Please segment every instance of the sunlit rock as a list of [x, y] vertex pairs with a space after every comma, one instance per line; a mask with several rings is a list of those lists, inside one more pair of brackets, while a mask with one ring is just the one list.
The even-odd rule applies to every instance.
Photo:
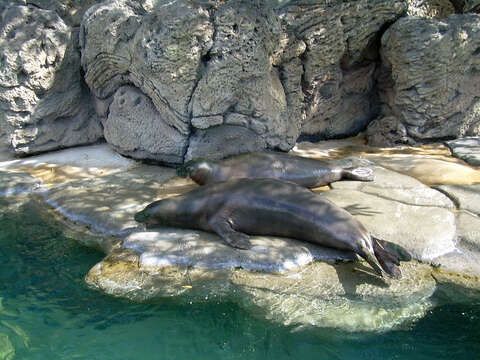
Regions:
[[366, 166], [372, 168], [375, 176], [375, 180], [371, 182], [345, 181], [335, 182], [330, 185], [333, 190], [356, 190], [364, 193], [374, 195], [386, 199], [411, 205], [424, 206], [431, 206], [453, 208], [454, 204], [449, 198], [442, 193], [429, 187], [412, 177], [389, 170], [369, 161], [361, 161], [344, 159], [335, 162], [345, 167], [358, 166]]
[[30, 193], [40, 186], [40, 180], [36, 178], [25, 172], [9, 172], [0, 170], [0, 195], [7, 196], [14, 195], [22, 193]]
[[466, 210], [478, 215], [480, 214], [480, 184], [474, 185], [441, 185], [436, 188], [449, 196], [457, 205], [459, 209]]
[[452, 150], [453, 155], [465, 161], [471, 165], [476, 166], [480, 166], [480, 137], [469, 137], [446, 142], [447, 146]]
[[417, 206], [390, 200], [374, 195], [367, 194], [357, 190], [333, 190], [320, 194], [350, 212], [358, 220], [376, 237], [400, 245], [409, 251], [414, 258], [424, 262], [428, 262], [437, 257], [455, 250], [454, 240], [456, 228], [454, 213], [444, 208], [429, 206]]

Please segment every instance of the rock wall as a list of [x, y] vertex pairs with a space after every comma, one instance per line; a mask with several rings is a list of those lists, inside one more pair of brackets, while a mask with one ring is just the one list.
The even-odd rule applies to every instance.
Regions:
[[370, 143], [378, 145], [413, 143], [478, 134], [476, 70], [478, 16], [473, 14], [451, 15], [456, 12], [475, 11], [475, 1], [360, 0], [350, 1], [198, 0], [194, 1], [134, 0], [85, 1], [22, 0], [1, 2], [0, 49], [3, 55], [0, 70], [0, 138], [18, 154], [28, 154], [98, 141], [103, 137], [120, 153], [136, 158], [177, 164], [196, 157], [220, 158], [244, 152], [265, 149], [290, 150], [300, 136], [316, 139], [348, 137], [366, 129]]
[[16, 152], [22, 154], [35, 153], [95, 141], [102, 136], [102, 130], [94, 112], [89, 91], [82, 79], [78, 46], [78, 33], [68, 26], [54, 11], [41, 9], [34, 6], [19, 6], [13, 5], [5, 8], [2, 14], [0, 28], [0, 46], [1, 60], [0, 83], [0, 130], [6, 135], [4, 141], [10, 143]]
[[[85, 79], [98, 101], [108, 104], [121, 86], [129, 84], [141, 90], [152, 101], [157, 114], [157, 121], [173, 129], [178, 142], [187, 145], [166, 150], [145, 139], [140, 146], [132, 147], [130, 142], [122, 143], [129, 135], [129, 126], [120, 124], [119, 113], [103, 113], [105, 124], [117, 123], [117, 129], [106, 134], [106, 138], [120, 152], [133, 157], [158, 159], [177, 158], [179, 162], [196, 157], [220, 157], [267, 148], [289, 150], [301, 134], [327, 138], [353, 135], [364, 129], [374, 113], [374, 87], [373, 74], [376, 69], [378, 33], [384, 25], [396, 20], [406, 9], [404, 2], [391, 0], [359, 1], [351, 3], [336, 2], [295, 4], [274, 8], [264, 1], [231, 0], [225, 5], [218, 2], [203, 5], [182, 1], [152, 6], [148, 11], [129, 1], [111, 1], [92, 8], [85, 15], [81, 29], [82, 64], [86, 74]], [[147, 121], [135, 124], [142, 133], [150, 131], [152, 124]]]
[[399, 143], [414, 143], [442, 139], [449, 139], [480, 134], [480, 85], [480, 16], [471, 14], [450, 16], [446, 19], [403, 18], [390, 27], [383, 36], [381, 49], [382, 63], [378, 79], [379, 92], [382, 104], [382, 115], [370, 124], [367, 134], [370, 143], [376, 145], [389, 145]]

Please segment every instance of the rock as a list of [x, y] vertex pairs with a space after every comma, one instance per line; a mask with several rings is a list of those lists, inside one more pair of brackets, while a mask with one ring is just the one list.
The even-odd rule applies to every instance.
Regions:
[[235, 271], [232, 280], [241, 293], [237, 301], [250, 312], [256, 313], [270, 320], [288, 326], [304, 327], [309, 326], [334, 328], [352, 332], [361, 331], [386, 331], [401, 325], [406, 319], [410, 321], [423, 317], [426, 311], [433, 306], [430, 297], [435, 290], [435, 282], [431, 276], [431, 270], [427, 265], [413, 264], [402, 264], [403, 280], [382, 282], [359, 270], [355, 271], [350, 264], [335, 266], [317, 262], [294, 276], [285, 277], [272, 274], [250, 273], [243, 271]]
[[148, 166], [139, 166], [122, 172], [95, 178], [90, 178], [73, 181], [46, 189], [42, 194], [46, 202], [67, 218], [87, 226], [98, 232], [109, 234], [124, 234], [139, 225], [133, 219], [133, 215], [142, 208], [156, 199], [157, 194], [163, 183], [175, 175], [175, 170], [166, 168], [152, 168]]
[[[186, 136], [189, 132], [190, 112], [188, 107], [202, 68], [202, 58], [210, 48], [212, 43], [213, 29], [208, 12], [204, 9], [186, 1], [177, 1], [161, 6], [155, 7], [148, 13], [135, 1], [109, 1], [90, 9], [85, 15], [81, 26], [80, 41], [82, 48], [82, 62], [87, 83], [96, 97], [100, 99], [105, 99], [114, 94], [121, 85], [130, 84], [137, 87], [152, 100], [159, 117], [167, 124]], [[154, 144], [144, 144], [148, 147]]]
[[334, 162], [344, 167], [365, 166], [372, 168], [375, 176], [375, 180], [371, 182], [343, 181], [333, 183], [329, 186], [335, 190], [356, 190], [364, 193], [374, 195], [386, 199], [410, 205], [423, 206], [433, 206], [438, 207], [453, 208], [454, 204], [450, 199], [440, 192], [430, 188], [414, 178], [381, 167], [371, 162], [354, 159], [351, 160], [346, 159]]
[[9, 336], [7, 334], [1, 333], [0, 334], [0, 358], [6, 360], [11, 360], [15, 358], [16, 351], [14, 346], [10, 340]]
[[348, 331], [385, 330], [397, 326], [407, 319], [411, 320], [421, 317], [432, 305], [430, 298], [435, 289], [435, 282], [431, 276], [431, 270], [427, 265], [415, 264], [402, 264], [402, 271], [405, 277], [401, 280], [385, 282], [364, 271], [362, 265], [347, 264], [334, 266], [320, 262], [315, 262], [302, 268], [299, 272], [280, 274], [261, 272], [253, 272], [246, 269], [230, 267], [211, 269], [195, 266], [169, 266], [169, 261], [152, 267], [147, 263], [141, 265], [141, 255], [131, 250], [115, 250], [101, 262], [94, 266], [85, 277], [89, 285], [111, 295], [125, 297], [138, 301], [161, 297], [175, 297], [177, 301], [195, 301], [202, 299], [225, 297], [252, 312], [271, 320], [286, 325], [328, 327], [333, 327]]
[[452, 252], [434, 259], [434, 263], [438, 266], [433, 274], [434, 278], [441, 284], [440, 290], [447, 295], [450, 301], [460, 302], [464, 299], [468, 300], [477, 299], [480, 293], [480, 286], [479, 282], [480, 276], [480, 218], [465, 211], [460, 211], [457, 216], [457, 238], [456, 249]]
[[169, 267], [182, 266], [213, 269], [231, 269], [240, 268], [251, 271], [263, 271], [277, 273], [285, 273], [289, 271], [298, 270], [316, 260], [327, 261], [333, 263], [337, 261], [350, 261], [357, 258], [353, 253], [331, 249], [291, 239], [256, 236], [251, 238], [253, 246], [250, 251], [240, 251], [225, 244], [217, 235], [198, 231], [176, 229], [161, 228], [145, 232], [135, 232], [127, 236], [123, 241], [123, 248], [134, 250], [140, 254], [139, 267]]
[[[84, 13], [92, 6], [97, 3], [99, 3], [103, 0], [71, 0], [67, 1], [49, 0], [7, 0], [6, 3], [26, 6], [31, 5], [44, 10], [50, 10], [56, 12], [68, 26], [77, 27], [80, 25]], [[2, 5], [4, 4], [0, 4], [0, 12], [3, 10]]]
[[480, 9], [480, 4], [479, 0], [465, 0], [464, 3], [463, 11], [466, 12], [471, 12], [478, 13]]
[[[176, 177], [172, 168], [142, 165], [122, 157], [103, 146], [72, 149], [20, 160], [2, 161], [0, 169], [10, 172], [21, 170], [30, 172], [39, 164], [57, 166], [57, 174], [66, 167], [77, 168], [78, 175], [63, 179], [61, 184], [52, 180], [39, 191], [42, 197], [64, 216], [62, 223], [68, 235], [87, 245], [100, 248], [108, 255], [91, 269], [85, 278], [88, 285], [105, 293], [138, 301], [169, 297], [184, 303], [200, 301], [232, 301], [254, 314], [291, 327], [333, 327], [348, 331], [385, 331], [419, 319], [437, 302], [439, 293], [451, 302], [465, 298], [478, 299], [480, 284], [478, 273], [480, 248], [478, 217], [466, 211], [450, 212], [451, 203], [445, 196], [412, 178], [381, 167], [368, 160], [357, 157], [336, 160], [342, 166], [372, 166], [376, 174], [376, 181], [369, 183], [345, 181], [332, 184], [333, 189], [321, 195], [344, 207], [356, 217], [376, 236], [400, 245], [425, 264], [413, 260], [400, 265], [404, 277], [400, 280], [379, 278], [363, 260], [352, 261], [353, 255], [290, 239], [261, 236], [253, 237], [254, 248], [250, 251], [242, 251], [227, 247], [216, 235], [199, 231], [164, 228], [145, 230], [133, 220], [133, 214], [152, 201], [186, 192], [197, 186], [190, 180]], [[357, 138], [354, 142], [333, 141], [332, 154], [343, 155], [358, 148], [368, 153]], [[324, 143], [316, 148], [310, 144], [298, 147], [305, 155], [330, 154]], [[429, 148], [403, 149], [407, 155], [434, 152], [443, 154], [445, 149]], [[17, 199], [0, 198], [1, 202], [18, 203]], [[90, 173], [85, 179], [80, 176], [82, 172]]]
[[[244, 127], [233, 125], [222, 125], [203, 130], [196, 130], [190, 139], [190, 143], [185, 157], [185, 161], [201, 157], [212, 159], [222, 159], [226, 154], [231, 155], [237, 155], [243, 153], [252, 152], [265, 149], [267, 145], [263, 139], [252, 131]], [[228, 145], [228, 149], [224, 148]]]
[[67, 26], [55, 12], [30, 6], [12, 6], [6, 7], [2, 14], [0, 33], [0, 50], [4, 56], [3, 64], [0, 74], [0, 105], [3, 110], [0, 114], [0, 127], [5, 134], [14, 151], [20, 154], [29, 154], [71, 146], [95, 142], [102, 136], [102, 130], [91, 105], [89, 92], [82, 80], [80, 69], [80, 57], [77, 47], [77, 33]]
[[169, 163], [183, 163], [183, 158], [186, 151], [187, 137], [174, 128], [167, 125], [155, 108], [151, 100], [135, 87], [129, 86], [123, 86], [118, 89], [109, 108], [108, 118], [103, 122], [105, 139], [120, 153], [135, 158], [146, 158]]
[[[477, 97], [479, 92], [477, 68], [480, 64], [480, 60], [476, 54], [480, 44], [480, 16], [469, 14], [450, 16], [446, 19], [426, 19], [407, 17], [400, 19], [389, 28], [382, 37], [381, 55], [382, 61], [378, 79], [378, 86], [382, 108], [382, 114], [367, 132], [367, 138], [377, 145], [389, 146], [403, 142], [412, 143], [430, 141], [437, 139], [454, 138], [478, 135], [480, 131], [480, 103]], [[384, 136], [382, 141], [376, 131], [385, 121], [393, 132]]]
[[407, 15], [412, 16], [428, 18], [435, 18], [439, 19], [448, 17], [456, 12], [454, 5], [450, 0], [407, 0], [408, 6]]
[[476, 137], [469, 137], [465, 138], [459, 139], [446, 142], [446, 144], [450, 149], [452, 151], [453, 155], [465, 161], [473, 166], [480, 166], [480, 138]]
[[387, 156], [367, 155], [366, 157], [385, 167], [395, 171], [412, 177], [427, 185], [452, 184], [474, 184], [480, 182], [480, 171], [462, 163], [452, 161], [443, 157], [419, 155], [415, 154], [394, 154]]
[[41, 180], [45, 186], [52, 186], [59, 183], [65, 183], [74, 180], [88, 178], [99, 177], [125, 171], [137, 164], [133, 161], [125, 158], [116, 153], [105, 144], [71, 148], [70, 149], [39, 155], [29, 157], [25, 159], [16, 159], [12, 157], [10, 153], [0, 153], [0, 170], [20, 172], [25, 172]]
[[435, 187], [435, 188], [444, 193], [452, 199], [458, 207], [460, 209], [469, 211], [475, 214], [480, 214], [480, 184], [473, 185], [443, 185]]
[[[382, 27], [398, 19], [406, 11], [405, 1], [386, 1], [382, 0], [368, 1], [361, 0], [353, 2], [334, 1], [324, 3], [316, 2], [291, 2], [289, 6], [284, 7], [283, 21], [286, 27], [291, 28], [296, 37], [306, 43], [306, 49], [302, 56], [303, 60], [301, 64], [287, 62], [283, 65], [281, 78], [289, 80], [283, 84], [287, 94], [293, 94], [292, 98], [296, 99], [299, 84], [301, 83], [301, 99], [289, 102], [294, 106], [299, 106], [300, 110], [292, 113], [300, 113], [303, 118], [301, 132], [306, 135], [314, 135], [319, 138], [338, 138], [356, 134], [364, 129], [375, 113], [375, 95], [373, 77], [376, 68], [377, 40], [378, 34]], [[298, 68], [303, 65], [303, 73]]]
[[[301, 133], [329, 138], [358, 133], [366, 126], [374, 112], [374, 84], [373, 77], [378, 59], [375, 54], [378, 32], [386, 24], [398, 18], [405, 10], [404, 1], [384, 0], [330, 3], [326, 4], [290, 3], [275, 7], [267, 1], [192, 2], [176, 1], [159, 6], [151, 2], [140, 3], [126, 0], [105, 2], [92, 8], [85, 14], [81, 29], [82, 62], [87, 83], [94, 94], [97, 114], [111, 124], [105, 138], [119, 151], [130, 156], [172, 162], [182, 162], [178, 158], [172, 159], [171, 149], [158, 149], [162, 154], [149, 150], [155, 148], [158, 128], [152, 133], [150, 121], [136, 121], [134, 134], [151, 134], [143, 138], [142, 149], [132, 150], [137, 140], [122, 136], [132, 123], [124, 119], [116, 123], [122, 116], [117, 106], [114, 114], [109, 114], [109, 108], [117, 104], [110, 99], [123, 85], [136, 86], [154, 105], [148, 119], [155, 118], [180, 134], [173, 138], [185, 137], [187, 144], [186, 160], [198, 155], [219, 158], [264, 148], [290, 150]], [[244, 146], [224, 146], [233, 138], [249, 139]], [[215, 134], [215, 153], [210, 150], [211, 134]], [[180, 140], [174, 154], [184, 142]]]
[[280, 73], [272, 64], [272, 56], [277, 49], [282, 31], [278, 16], [270, 7], [246, 1], [232, 1], [215, 11], [214, 20], [215, 34], [212, 47], [207, 54], [208, 60], [205, 70], [192, 97], [192, 125], [197, 128], [204, 129], [226, 122], [231, 123], [234, 117], [243, 117], [246, 121], [244, 126], [256, 133], [256, 137], [260, 138], [259, 145], [266, 143], [271, 148], [278, 148], [288, 151], [294, 144], [299, 135], [299, 127], [296, 120], [292, 120], [288, 115], [287, 100]]
[[415, 206], [364, 193], [356, 190], [333, 190], [320, 194], [348, 211], [364, 225], [370, 233], [376, 237], [399, 245], [406, 249], [414, 258], [423, 262], [428, 262], [437, 257], [455, 250], [454, 240], [455, 236], [455, 215], [447, 209], [430, 206]]
[[40, 180], [31, 176], [31, 175], [25, 172], [12, 172], [0, 170], [0, 195], [5, 196], [15, 195], [23, 193], [30, 193], [40, 186]]

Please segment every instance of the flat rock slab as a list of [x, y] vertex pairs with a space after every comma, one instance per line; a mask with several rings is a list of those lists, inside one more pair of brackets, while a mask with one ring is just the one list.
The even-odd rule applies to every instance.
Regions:
[[140, 266], [153, 266], [157, 267], [178, 266], [185, 266], [215, 269], [223, 268], [227, 269], [240, 268], [253, 271], [286, 272], [298, 269], [316, 260], [321, 260], [330, 262], [343, 261], [350, 261], [356, 259], [356, 254], [322, 247], [291, 239], [272, 237], [263, 237], [257, 236], [251, 237], [253, 247], [247, 251], [235, 249], [227, 245], [216, 235], [198, 231], [176, 229], [160, 228], [146, 232], [136, 232], [129, 235], [124, 239], [123, 247], [137, 251], [140, 255]]
[[428, 262], [437, 257], [455, 250], [454, 242], [456, 229], [454, 213], [444, 208], [427, 206], [417, 206], [405, 204], [355, 190], [333, 190], [320, 194], [348, 211], [356, 218], [376, 237], [400, 245], [410, 252], [413, 257], [421, 261]]
[[475, 214], [480, 214], [480, 183], [475, 185], [444, 185], [436, 187], [436, 188], [444, 193], [448, 196], [455, 202], [459, 209], [469, 211]]
[[480, 166], [480, 137], [468, 137], [466, 138], [459, 139], [446, 142], [446, 144], [450, 149], [452, 151], [453, 155], [465, 161], [473, 166]]
[[38, 179], [25, 172], [18, 172], [4, 171], [0, 170], [0, 195], [7, 196], [20, 194], [25, 193], [31, 193], [40, 186], [41, 181]]
[[78, 147], [50, 153], [19, 159], [14, 158], [12, 154], [6, 152], [6, 149], [0, 149], [0, 170], [9, 170], [26, 172], [42, 180], [45, 185], [63, 183], [69, 181], [86, 178], [90, 178], [102, 176], [125, 171], [132, 167], [138, 166], [136, 162], [130, 159], [125, 158], [115, 152], [106, 144], [99, 144], [90, 146]]
[[108, 234], [122, 234], [140, 225], [133, 219], [134, 214], [149, 203], [157, 199], [162, 190], [162, 184], [175, 176], [175, 170], [169, 168], [145, 166], [136, 167], [123, 172], [100, 177], [77, 180], [49, 188], [42, 192], [45, 201], [66, 217], [72, 220], [89, 226], [97, 231]]
[[396, 155], [386, 156], [372, 156], [368, 158], [384, 167], [388, 168], [392, 170], [415, 178], [426, 185], [457, 184], [474, 184], [480, 182], [480, 171], [458, 162], [448, 161], [441, 159], [412, 154], [402, 155]]
[[375, 180], [371, 182], [347, 181], [341, 181], [330, 184], [331, 188], [337, 190], [356, 190], [368, 194], [375, 195], [379, 197], [411, 205], [422, 206], [432, 206], [450, 208], [454, 207], [453, 202], [446, 196], [442, 193], [431, 188], [414, 178], [379, 166], [372, 162], [366, 160], [360, 161], [357, 159], [344, 159], [344, 160], [334, 162], [344, 167], [361, 166], [370, 167], [374, 172]]

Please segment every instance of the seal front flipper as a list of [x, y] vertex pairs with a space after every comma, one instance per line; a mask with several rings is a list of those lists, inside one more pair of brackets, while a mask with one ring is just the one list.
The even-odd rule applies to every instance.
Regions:
[[216, 233], [229, 245], [235, 248], [247, 250], [252, 247], [249, 236], [243, 233], [238, 232], [233, 229], [230, 222], [227, 217], [219, 215], [214, 215], [209, 221], [209, 225], [211, 229]]
[[361, 181], [373, 181], [375, 178], [373, 171], [371, 168], [363, 167], [354, 167], [352, 168], [344, 168], [342, 174], [344, 179], [354, 180]]

